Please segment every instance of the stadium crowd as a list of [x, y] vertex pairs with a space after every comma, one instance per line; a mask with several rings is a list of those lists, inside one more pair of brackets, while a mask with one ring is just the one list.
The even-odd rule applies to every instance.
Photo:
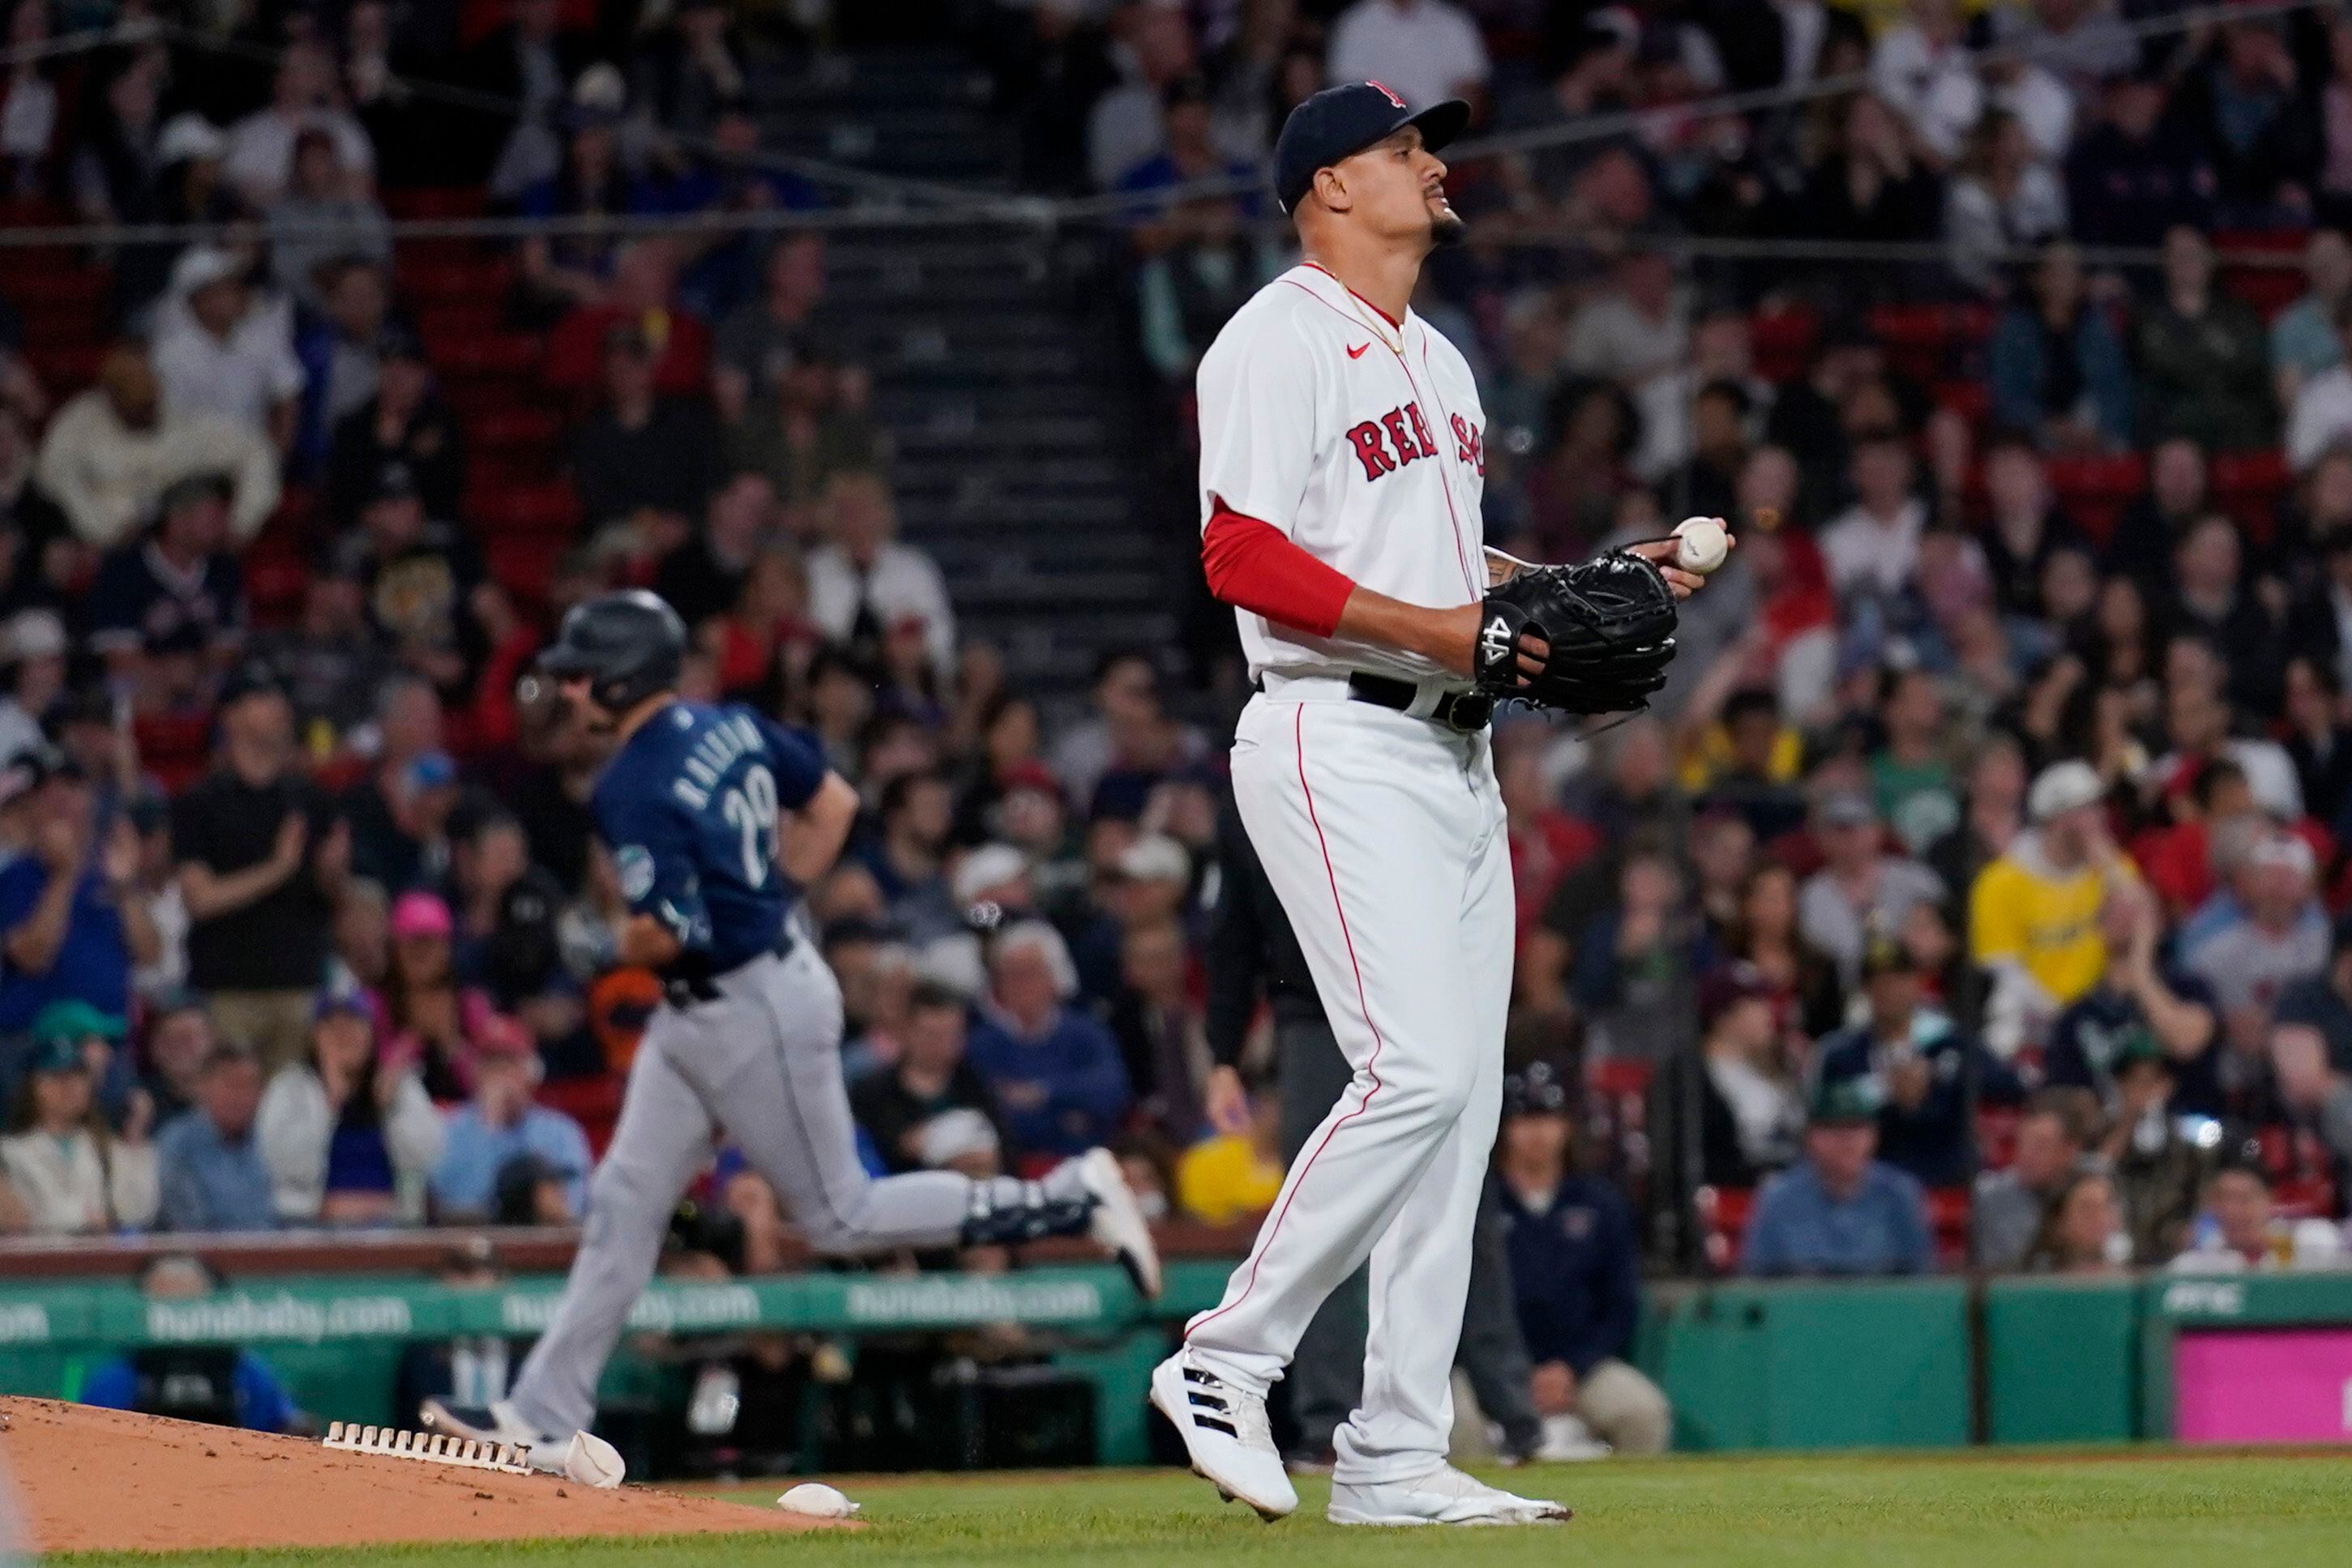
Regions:
[[[1730, 518], [1740, 548], [1685, 615], [1675, 681], [1651, 712], [1588, 735], [1510, 715], [1495, 733], [1520, 899], [1511, 1097], [1496, 1176], [1538, 1406], [1633, 1411], [1621, 1441], [1659, 1416], [1620, 1380], [1641, 1268], [1769, 1274], [2264, 1266], [2334, 1257], [2352, 1132], [2352, 21], [2321, 6], [2135, 32], [2166, 8], [2074, 0], [1699, 0], [1690, 5], [1034, 1], [961, 10], [1027, 187], [1123, 198], [1105, 238], [1132, 264], [1137, 351], [1173, 410], [1215, 329], [1290, 253], [1254, 183], [1286, 108], [1328, 79], [1377, 77], [1415, 102], [1459, 93], [1521, 151], [1462, 158], [1450, 186], [1474, 237], [1432, 263], [1417, 306], [1479, 369], [1488, 538], [1532, 559], [1577, 559], [1696, 512]], [[696, 628], [690, 695], [743, 699], [810, 729], [868, 806], [850, 854], [806, 901], [845, 996], [850, 1092], [877, 1168], [1026, 1169], [1108, 1141], [1159, 1213], [1226, 1224], [1260, 1211], [1282, 1176], [1266, 1008], [1214, 1016], [1228, 649], [1112, 653], [1075, 713], [1009, 684], [997, 652], [960, 637], [949, 583], [897, 527], [890, 431], [831, 325], [822, 235], [755, 243], [730, 216], [821, 208], [828, 193], [761, 161], [761, 83], [828, 45], [827, 8], [493, 3], [215, 6], [16, 0], [11, 47], [97, 22], [104, 46], [11, 64], [0, 88], [10, 220], [224, 224], [205, 240], [143, 236], [9, 267], [0, 373], [0, 1228], [50, 1235], [573, 1219], [658, 979], [613, 964], [618, 889], [583, 806], [599, 745], [524, 674], [555, 615], [608, 584], [653, 586]], [[511, 244], [487, 299], [429, 287], [460, 240], [395, 256], [386, 214], [437, 208], [562, 219], [708, 214], [707, 232], [620, 239], [569, 220]], [[699, 1196], [751, 1270], [784, 1256], [788, 1216], [723, 1146]], [[520, 335], [530, 370], [490, 405], [447, 384]], [[1260, 1113], [1210, 1127], [1208, 1074], [1238, 1064]]]

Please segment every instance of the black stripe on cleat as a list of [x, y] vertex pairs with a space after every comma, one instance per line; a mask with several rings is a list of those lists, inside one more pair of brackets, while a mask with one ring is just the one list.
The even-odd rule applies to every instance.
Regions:
[[1229, 1422], [1212, 1416], [1194, 1415], [1193, 1421], [1195, 1426], [1219, 1431], [1228, 1437], [1238, 1440], [1236, 1428]]

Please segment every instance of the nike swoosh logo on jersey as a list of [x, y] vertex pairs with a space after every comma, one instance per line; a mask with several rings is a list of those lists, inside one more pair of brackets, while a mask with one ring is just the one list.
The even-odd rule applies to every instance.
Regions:
[[1351, 361], [1360, 357], [1370, 349], [1370, 343], [1367, 342], [1361, 345], [1351, 347], [1347, 350], [1348, 356]]

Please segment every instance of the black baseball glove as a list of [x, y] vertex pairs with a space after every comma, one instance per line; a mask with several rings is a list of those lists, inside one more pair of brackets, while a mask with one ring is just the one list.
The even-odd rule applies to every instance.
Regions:
[[[1673, 591], [1657, 567], [1645, 559], [1620, 550], [1582, 565], [1526, 567], [1486, 594], [1474, 657], [1476, 685], [1499, 700], [1520, 700], [1546, 708], [1584, 715], [1639, 711], [1663, 685], [1674, 653], [1677, 611]], [[1520, 637], [1530, 632], [1549, 646], [1540, 673], [1528, 674], [1520, 667]]]

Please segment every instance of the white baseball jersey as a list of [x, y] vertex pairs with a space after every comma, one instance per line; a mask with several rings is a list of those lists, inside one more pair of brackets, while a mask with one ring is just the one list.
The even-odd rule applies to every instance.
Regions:
[[[1409, 310], [1402, 328], [1323, 268], [1308, 261], [1266, 284], [1224, 327], [1199, 365], [1202, 527], [1222, 507], [1274, 526], [1311, 554], [1360, 585], [1410, 604], [1445, 609], [1482, 599], [1487, 579], [1483, 555], [1484, 416], [1469, 365], [1444, 336]], [[1314, 636], [1237, 610], [1241, 639], [1254, 675], [1271, 670], [1297, 674], [1372, 671], [1419, 681], [1444, 673], [1431, 661], [1371, 645]]]

